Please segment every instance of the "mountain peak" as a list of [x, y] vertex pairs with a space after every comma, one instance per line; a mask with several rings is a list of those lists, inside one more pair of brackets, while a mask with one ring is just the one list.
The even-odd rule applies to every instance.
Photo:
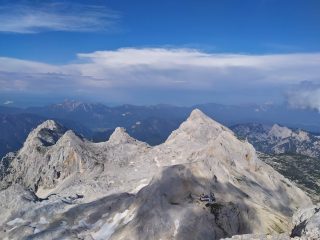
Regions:
[[134, 140], [126, 131], [125, 128], [121, 127], [117, 127], [111, 135], [108, 141], [110, 143], [118, 144], [123, 143], [130, 142]]
[[58, 129], [61, 128], [61, 125], [60, 125], [53, 120], [47, 120], [45, 121], [39, 125], [37, 127], [35, 130], [39, 130], [38, 131], [42, 129], [48, 129], [53, 131]]
[[186, 123], [188, 123], [191, 127], [191, 125], [196, 128], [197, 128], [202, 125], [205, 125], [210, 126], [217, 129], [227, 130], [228, 132], [228, 129], [226, 128], [221, 124], [217, 122], [198, 109], [194, 109], [189, 116], [185, 122]]
[[25, 144], [30, 145], [42, 145], [47, 146], [55, 144], [58, 139], [63, 135], [66, 130], [61, 125], [57, 123], [53, 120], [46, 120], [46, 121], [39, 125], [29, 134], [25, 143]]
[[166, 142], [172, 141], [181, 137], [182, 140], [187, 138], [192, 139], [190, 138], [196, 139], [201, 142], [209, 140], [211, 138], [217, 137], [220, 133], [225, 131], [233, 134], [232, 131], [222, 125], [209, 117], [202, 112], [198, 109], [194, 109], [191, 113], [187, 120], [181, 124], [179, 128], [172, 133], [169, 137]]
[[64, 145], [67, 143], [71, 144], [72, 143], [76, 143], [83, 140], [82, 139], [81, 137], [80, 137], [71, 130], [66, 131], [63, 135], [64, 136], [61, 136], [57, 143], [59, 142], [60, 143]]
[[193, 109], [191, 113], [187, 120], [188, 121], [201, 120], [206, 121], [209, 120], [207, 119], [212, 120], [200, 110], [198, 109]]

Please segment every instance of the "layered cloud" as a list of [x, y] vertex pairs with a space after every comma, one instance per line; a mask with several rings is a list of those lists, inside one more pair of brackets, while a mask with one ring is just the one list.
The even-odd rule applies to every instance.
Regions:
[[253, 94], [257, 91], [264, 92], [265, 95], [272, 94], [266, 89], [284, 90], [292, 85], [296, 85], [303, 81], [318, 81], [320, 74], [320, 53], [277, 54], [267, 55], [227, 54], [216, 54], [199, 51], [195, 49], [138, 48], [122, 48], [117, 50], [78, 54], [72, 64], [58, 65], [53, 65], [9, 58], [0, 58], [0, 90], [40, 91], [38, 90], [49, 91], [56, 90], [78, 92], [92, 92], [115, 89], [159, 89], [164, 90], [168, 89], [205, 91], [212, 90], [228, 94], [234, 93]]
[[27, 33], [36, 33], [46, 31], [63, 31], [80, 32], [103, 31], [107, 31], [112, 30], [120, 18], [119, 13], [110, 10], [103, 6], [87, 5], [63, 2], [54, 2], [48, 1], [36, 4], [36, 5], [31, 1], [23, 1], [19, 3], [9, 4], [0, 6], [0, 32]]

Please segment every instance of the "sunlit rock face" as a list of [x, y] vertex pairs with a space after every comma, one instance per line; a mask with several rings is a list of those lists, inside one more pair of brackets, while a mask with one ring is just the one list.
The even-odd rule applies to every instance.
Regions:
[[[52, 121], [48, 121], [36, 128], [29, 136], [22, 149], [14, 154], [8, 155], [1, 161], [0, 222], [0, 238], [15, 239], [219, 239], [241, 234], [275, 234], [292, 231], [291, 217], [297, 209], [311, 206], [310, 198], [291, 182], [260, 160], [251, 144], [237, 139], [232, 131], [211, 119], [198, 110], [194, 110], [188, 119], [160, 145], [152, 147], [129, 136], [123, 128], [117, 128], [107, 142], [92, 143], [63, 128]], [[210, 202], [200, 200], [201, 195], [214, 196]]]

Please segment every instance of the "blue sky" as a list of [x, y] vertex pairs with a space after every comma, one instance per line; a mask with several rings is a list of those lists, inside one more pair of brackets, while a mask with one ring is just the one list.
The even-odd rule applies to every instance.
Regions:
[[87, 100], [117, 103], [130, 102], [140, 104], [168, 103], [187, 104], [203, 102], [240, 103], [287, 102], [295, 106], [317, 108], [320, 104], [319, 70], [320, 50], [320, 1], [316, 0], [276, 0], [172, 1], [132, 1], [127, 0], [101, 1], [14, 1], [0, 1], [0, 101], [21, 102], [31, 98], [42, 102], [57, 101], [66, 98], [81, 98]]

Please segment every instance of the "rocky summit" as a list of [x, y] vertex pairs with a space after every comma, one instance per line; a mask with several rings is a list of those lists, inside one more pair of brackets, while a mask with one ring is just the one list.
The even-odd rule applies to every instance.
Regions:
[[211, 119], [197, 109], [162, 144], [152, 147], [129, 136], [123, 128], [117, 128], [107, 142], [93, 143], [64, 128], [53, 121], [47, 121], [40, 125], [30, 133], [22, 148], [17, 152], [6, 155], [0, 162], [0, 239], [76, 239], [93, 240], [116, 239], [219, 239], [223, 238], [246, 239], [268, 239], [273, 236], [277, 239], [289, 239], [293, 237], [319, 239], [319, 211], [303, 191], [268, 165], [261, 161], [252, 145], [236, 137], [232, 131]]

